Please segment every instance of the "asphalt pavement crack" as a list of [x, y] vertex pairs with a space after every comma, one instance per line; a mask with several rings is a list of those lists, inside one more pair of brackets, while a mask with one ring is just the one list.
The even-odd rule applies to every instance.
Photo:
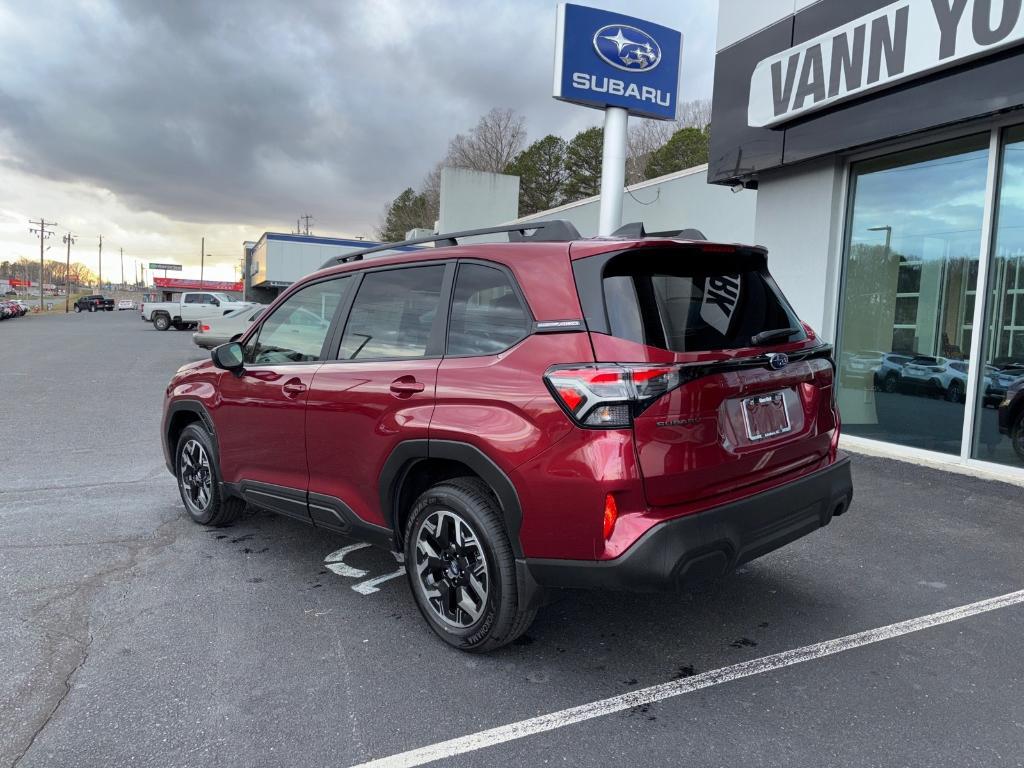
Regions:
[[85, 664], [89, 658], [89, 654], [94, 637], [90, 633], [87, 640], [83, 646], [80, 659], [63, 679], [64, 690], [42, 722], [34, 731], [24, 749], [19, 752], [11, 764], [11, 768], [15, 768], [32, 748], [40, 734], [44, 731], [72, 690], [72, 679]]

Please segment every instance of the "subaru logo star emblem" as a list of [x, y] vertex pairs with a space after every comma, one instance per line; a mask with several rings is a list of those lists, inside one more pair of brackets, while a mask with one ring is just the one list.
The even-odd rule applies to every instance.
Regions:
[[788, 355], [781, 353], [774, 353], [769, 356], [768, 360], [770, 368], [774, 370], [781, 370], [789, 365], [789, 360]]
[[636, 27], [620, 24], [602, 26], [593, 37], [595, 49], [600, 58], [612, 66], [624, 71], [643, 72], [655, 69], [662, 57], [661, 47], [651, 35]]

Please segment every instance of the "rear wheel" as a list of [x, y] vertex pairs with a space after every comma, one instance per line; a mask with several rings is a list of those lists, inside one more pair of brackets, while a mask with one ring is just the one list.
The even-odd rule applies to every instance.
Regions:
[[885, 377], [883, 381], [883, 390], [888, 393], [894, 393], [898, 389], [899, 383], [899, 376], [894, 372], [890, 372]]
[[74, 304], [74, 309], [75, 313], [81, 313], [82, 310], [81, 309], [80, 305], [76, 304], [75, 306]]
[[246, 506], [243, 500], [233, 497], [225, 497], [221, 494], [219, 470], [216, 465], [212, 438], [205, 428], [196, 423], [186, 426], [177, 442], [175, 466], [180, 495], [188, 513], [195, 522], [206, 525], [217, 526], [225, 525], [233, 521]]
[[166, 331], [170, 326], [170, 321], [169, 317], [163, 314], [158, 314], [153, 319], [154, 328], [159, 331]]
[[411, 511], [405, 537], [405, 565], [413, 595], [422, 614], [435, 633], [450, 645], [465, 651], [486, 652], [508, 644], [525, 631], [535, 617], [536, 609], [523, 607], [526, 596], [518, 594], [513, 553], [497, 504], [486, 485], [475, 478], [458, 478], [437, 485], [422, 494]]

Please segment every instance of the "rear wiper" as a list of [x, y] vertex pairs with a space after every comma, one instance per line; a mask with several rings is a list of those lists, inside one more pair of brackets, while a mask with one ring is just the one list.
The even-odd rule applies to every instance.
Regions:
[[754, 345], [759, 345], [766, 342], [784, 338], [799, 332], [799, 328], [783, 328], [779, 329], [769, 330], [758, 333], [751, 337], [751, 343]]

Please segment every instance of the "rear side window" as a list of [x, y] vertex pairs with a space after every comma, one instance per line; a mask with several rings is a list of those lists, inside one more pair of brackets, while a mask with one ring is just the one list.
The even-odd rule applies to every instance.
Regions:
[[685, 251], [622, 254], [609, 262], [604, 271], [602, 285], [610, 332], [617, 337], [681, 353], [741, 348], [755, 345], [754, 336], [765, 332], [792, 329], [792, 333], [779, 335], [764, 343], [776, 344], [807, 338], [799, 322], [772, 279], [758, 267], [736, 257]]
[[459, 268], [456, 280], [448, 332], [447, 354], [468, 356], [497, 354], [516, 344], [529, 333], [529, 317], [507, 275], [499, 269], [476, 264], [462, 263]]
[[444, 271], [444, 265], [404, 268], [369, 273], [364, 276], [353, 304], [341, 343], [338, 356], [338, 360], [360, 360], [422, 357], [426, 355], [435, 318], [439, 307]]

